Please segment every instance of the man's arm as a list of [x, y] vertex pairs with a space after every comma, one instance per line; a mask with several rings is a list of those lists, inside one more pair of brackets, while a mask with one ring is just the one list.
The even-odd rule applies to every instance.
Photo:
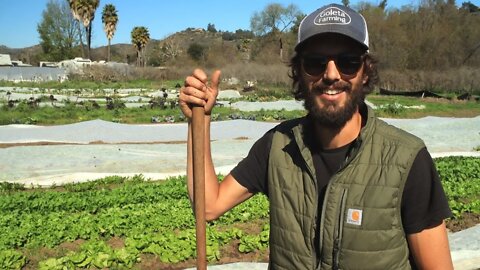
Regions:
[[419, 269], [453, 270], [453, 266], [449, 246], [445, 222], [442, 222], [441, 224], [435, 227], [426, 229], [418, 233], [411, 234], [407, 235], [407, 238], [412, 255]]
[[[205, 199], [206, 219], [211, 220], [215, 219], [230, 209], [252, 196], [253, 194], [249, 192], [246, 188], [239, 184], [231, 174], [228, 174], [220, 184], [218, 181], [217, 176], [215, 171], [211, 153], [210, 132], [210, 115], [205, 117], [205, 143], [204, 147], [205, 155]], [[192, 136], [192, 130], [190, 122], [187, 146], [187, 181], [189, 196], [192, 202], [194, 197], [193, 182], [193, 169]]]
[[212, 75], [211, 86], [207, 86], [207, 76], [202, 70], [196, 69], [191, 76], [188, 76], [185, 81], [185, 86], [181, 91], [179, 97], [179, 104], [184, 115], [189, 118], [187, 148], [187, 185], [190, 199], [193, 202], [194, 193], [193, 188], [193, 174], [192, 129], [191, 121], [192, 111], [192, 104], [204, 106], [205, 110], [205, 139], [204, 143], [205, 165], [205, 199], [206, 219], [211, 220], [215, 219], [230, 209], [252, 196], [253, 194], [237, 182], [231, 174], [227, 175], [221, 183], [218, 182], [213, 163], [211, 154], [210, 133], [211, 111], [215, 103], [218, 92], [218, 88], [220, 72], [218, 71]]

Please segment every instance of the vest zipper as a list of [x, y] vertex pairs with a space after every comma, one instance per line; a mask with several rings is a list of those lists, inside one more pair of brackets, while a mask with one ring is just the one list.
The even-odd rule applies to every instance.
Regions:
[[[316, 178], [316, 174], [313, 173], [311, 169], [308, 165], [304, 158], [307, 169], [312, 179], [314, 179], [314, 184], [316, 192], [316, 200], [314, 208], [314, 221], [312, 224], [311, 232], [313, 236], [315, 236], [317, 224], [318, 215], [318, 211], [319, 195], [317, 182]], [[315, 237], [311, 237], [311, 243], [314, 255], [313, 258], [313, 268], [311, 269], [315, 269], [317, 264], [317, 253], [314, 251], [316, 250]]]
[[347, 195], [348, 190], [345, 187], [342, 192], [341, 199], [338, 216], [337, 217], [337, 222], [336, 226], [334, 239], [333, 254], [333, 269], [336, 269], [335, 270], [339, 269], [339, 260], [342, 240], [343, 232], [343, 226], [345, 214], [345, 207]]
[[[303, 141], [301, 134], [297, 133], [292, 130], [291, 133], [295, 139], [298, 149], [302, 157], [302, 159], [312, 180], [313, 180], [314, 187], [316, 191], [316, 200], [314, 208], [314, 222], [312, 222], [311, 231], [312, 235], [314, 236], [316, 231], [318, 215], [318, 211], [319, 195], [317, 182], [316, 175], [315, 171], [310, 167], [303, 154], [301, 146]], [[314, 238], [316, 237], [311, 237], [311, 246], [313, 250], [313, 259], [312, 263], [313, 267], [310, 269], [315, 269], [317, 264], [317, 255], [315, 251], [316, 247], [315, 241]], [[321, 263], [318, 263], [319, 267], [320, 267]], [[321, 260], [318, 257], [319, 261]]]

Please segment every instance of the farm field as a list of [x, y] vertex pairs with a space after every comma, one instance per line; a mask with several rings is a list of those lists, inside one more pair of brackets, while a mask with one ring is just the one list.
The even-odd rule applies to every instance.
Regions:
[[[234, 2], [200, 5], [168, 1], [135, 2], [115, 0], [107, 4], [100, 0], [30, 1], [27, 6], [20, 0], [4, 5], [2, 16], [5, 21], [0, 44], [0, 270], [138, 269], [196, 270], [195, 212], [187, 195], [186, 178], [188, 122], [179, 109], [178, 98], [182, 86], [216, 87], [218, 77], [220, 91], [211, 115], [211, 151], [219, 182], [247, 155], [255, 142], [280, 122], [305, 116], [304, 103], [293, 99], [306, 86], [315, 94], [322, 91], [332, 102], [358, 83], [369, 92], [364, 101], [381, 120], [422, 139], [440, 176], [452, 214], [446, 221], [451, 256], [455, 270], [480, 270], [480, 29], [480, 8], [475, 1], [428, 0], [405, 3], [398, 1], [341, 1], [344, 6], [330, 6], [322, 12], [315, 1], [296, 1], [292, 3]], [[269, 250], [269, 201], [265, 195], [258, 194], [207, 225], [207, 258], [210, 270], [268, 270]], [[340, 200], [349, 217], [340, 215], [334, 223], [334, 254], [325, 254], [342, 266], [349, 230], [341, 225], [368, 222], [372, 210], [367, 207], [350, 207], [351, 192], [345, 187]], [[352, 25], [359, 31], [327, 34], [342, 24]], [[334, 28], [311, 27], [304, 16], [314, 10], [314, 26], [332, 24]], [[392, 171], [379, 169], [372, 173], [389, 176]], [[403, 154], [385, 146], [384, 150], [393, 155]], [[374, 153], [379, 144], [374, 136]], [[369, 268], [368, 263], [353, 268]], [[321, 87], [336, 80], [328, 89]]]
[[[107, 104], [99, 102], [99, 108], [87, 107], [74, 98], [62, 106], [45, 100], [42, 107], [15, 104], [14, 108], [1, 107], [0, 147], [2, 170], [0, 189], [0, 231], [8, 232], [0, 241], [0, 269], [73, 269], [78, 268], [101, 269], [182, 269], [195, 266], [195, 253], [194, 220], [186, 192], [184, 173], [186, 126], [177, 108], [150, 106], [143, 107], [137, 106], [108, 109]], [[390, 123], [413, 133], [425, 140], [434, 157], [454, 214], [447, 224], [452, 233], [480, 224], [480, 164], [478, 128], [480, 120], [480, 110], [477, 102], [433, 100], [371, 95], [368, 99], [378, 114]], [[212, 125], [214, 163], [219, 166], [220, 179], [245, 155], [253, 141], [279, 121], [304, 115], [297, 102], [263, 97], [224, 98], [215, 112], [215, 121]], [[268, 258], [268, 202], [264, 196], [257, 195], [216, 221], [208, 224], [208, 262], [215, 264], [234, 262], [266, 262]], [[242, 106], [261, 106], [259, 99], [269, 106], [285, 106], [277, 109], [242, 110]], [[227, 149], [236, 154], [227, 155]], [[241, 102], [249, 104], [236, 107]], [[138, 97], [130, 103], [138, 103]]]
[[[5, 86], [0, 88], [0, 125], [19, 124], [58, 125], [75, 123], [83, 121], [100, 119], [113, 122], [131, 124], [166, 123], [185, 122], [176, 104], [178, 88], [172, 87], [157, 89], [138, 88], [120, 89], [107, 88], [99, 89], [55, 89], [32, 87], [17, 87]], [[222, 90], [219, 95], [219, 104], [214, 108], [213, 119], [217, 121], [233, 119], [247, 119], [261, 121], [274, 122], [301, 116], [305, 114], [302, 103], [293, 100], [290, 94], [284, 90], [264, 90], [257, 93], [245, 93], [234, 90]], [[480, 115], [480, 107], [478, 101], [430, 98], [420, 98], [401, 96], [385, 96], [377, 94], [371, 94], [366, 97], [371, 105], [375, 106], [378, 116], [389, 118], [406, 118], [415, 119], [428, 116], [449, 117], [474, 117]]]
[[[0, 226], [4, 234], [0, 241], [0, 267], [8, 269], [61, 269], [87, 268], [94, 269], [182, 269], [195, 266], [195, 237], [194, 220], [186, 192], [185, 177], [178, 177], [157, 181], [138, 175], [130, 178], [112, 176], [89, 182], [69, 184], [45, 189], [24, 189], [22, 185], [2, 183], [0, 191]], [[210, 263], [220, 264], [239, 261], [264, 262], [268, 260], [268, 202], [265, 196], [257, 195], [223, 216], [217, 221], [209, 223], [207, 227], [207, 255]], [[452, 232], [468, 228], [480, 222], [480, 158], [466, 157], [435, 158], [454, 216], [446, 224]]]

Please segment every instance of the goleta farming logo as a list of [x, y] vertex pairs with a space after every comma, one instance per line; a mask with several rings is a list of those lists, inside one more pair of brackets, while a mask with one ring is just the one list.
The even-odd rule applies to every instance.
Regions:
[[314, 23], [317, 25], [334, 24], [348, 24], [351, 22], [351, 18], [347, 13], [340, 9], [335, 7], [331, 7], [327, 9], [326, 9], [319, 13], [315, 19], [314, 18]]

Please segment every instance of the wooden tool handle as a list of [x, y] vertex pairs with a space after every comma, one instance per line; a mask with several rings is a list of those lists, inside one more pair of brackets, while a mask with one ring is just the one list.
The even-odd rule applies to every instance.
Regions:
[[206, 229], [205, 206], [205, 159], [204, 155], [205, 133], [205, 128], [204, 124], [205, 112], [204, 107], [198, 106], [193, 106], [192, 125], [193, 163], [193, 177], [194, 199], [196, 226], [196, 237], [197, 259], [197, 270], [204, 270], [207, 268], [206, 257]]

